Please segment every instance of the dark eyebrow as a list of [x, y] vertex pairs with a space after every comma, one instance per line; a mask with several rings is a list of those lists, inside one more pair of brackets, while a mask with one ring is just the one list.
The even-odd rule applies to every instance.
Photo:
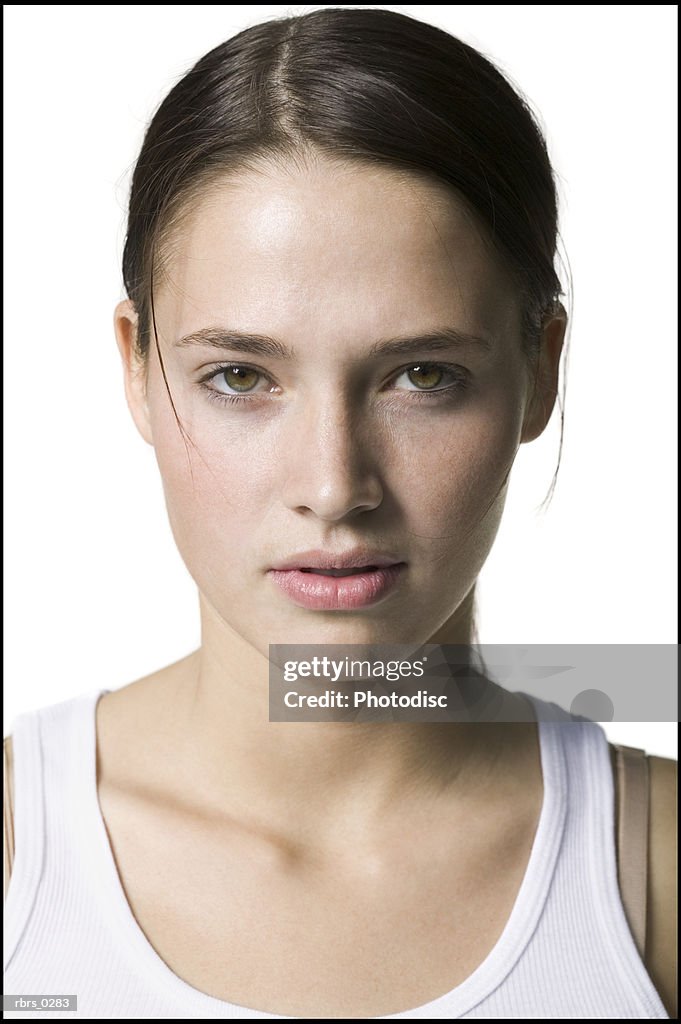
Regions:
[[216, 327], [206, 327], [191, 333], [181, 338], [175, 343], [175, 347], [208, 346], [223, 349], [235, 350], [262, 356], [283, 359], [293, 359], [293, 352], [280, 342], [266, 335], [254, 334]]
[[452, 327], [446, 327], [420, 335], [390, 339], [377, 342], [369, 348], [369, 355], [416, 355], [425, 349], [430, 350], [448, 350], [460, 348], [479, 349], [486, 353], [490, 353], [493, 348], [492, 344], [488, 339], [466, 333]]
[[[379, 341], [370, 346], [367, 354], [373, 357], [391, 355], [417, 355], [425, 350], [449, 350], [459, 348], [478, 349], [486, 353], [492, 352], [493, 345], [488, 339], [466, 333], [450, 326], [415, 336], [400, 337]], [[265, 357], [292, 360], [295, 356], [294, 351], [279, 341], [266, 335], [248, 333], [217, 327], [206, 327], [186, 335], [175, 342], [176, 347], [207, 346], [243, 352]]]

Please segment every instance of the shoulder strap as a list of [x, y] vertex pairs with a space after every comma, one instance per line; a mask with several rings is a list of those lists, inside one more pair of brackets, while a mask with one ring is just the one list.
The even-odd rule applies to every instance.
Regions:
[[4, 859], [4, 893], [7, 893], [14, 857], [14, 794], [11, 737], [4, 737], [3, 741], [4, 759], [4, 792], [3, 815], [3, 825], [4, 841], [3, 845]]
[[618, 807], [617, 841], [619, 885], [626, 917], [640, 955], [644, 958], [645, 948], [647, 899], [648, 829], [649, 807], [649, 768], [647, 755], [644, 750], [614, 743], [616, 751]]

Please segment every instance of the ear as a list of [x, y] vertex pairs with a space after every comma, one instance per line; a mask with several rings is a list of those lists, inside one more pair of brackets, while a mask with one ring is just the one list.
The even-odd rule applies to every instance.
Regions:
[[124, 370], [124, 384], [127, 403], [136, 426], [144, 440], [153, 445], [153, 438], [151, 430], [149, 411], [147, 401], [147, 368], [145, 362], [141, 359], [136, 346], [138, 324], [138, 317], [131, 299], [127, 299], [118, 303], [114, 312], [114, 331]]
[[523, 424], [521, 443], [529, 442], [540, 436], [549, 422], [556, 400], [558, 388], [559, 366], [567, 324], [567, 314], [562, 304], [558, 303], [555, 309], [543, 323], [533, 392], [530, 398]]

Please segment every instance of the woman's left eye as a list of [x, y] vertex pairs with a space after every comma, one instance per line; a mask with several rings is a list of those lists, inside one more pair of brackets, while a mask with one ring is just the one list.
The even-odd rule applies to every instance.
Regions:
[[424, 362], [412, 365], [395, 378], [396, 385], [403, 377], [410, 384], [415, 385], [405, 389], [422, 392], [436, 391], [465, 386], [466, 378], [462, 370], [441, 364]]

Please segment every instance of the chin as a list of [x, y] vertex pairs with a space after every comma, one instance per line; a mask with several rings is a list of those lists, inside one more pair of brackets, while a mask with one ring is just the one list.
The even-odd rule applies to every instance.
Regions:
[[274, 630], [269, 635], [277, 639], [270, 639], [268, 643], [287, 644], [408, 644], [416, 646], [427, 642], [432, 631], [424, 627], [415, 627], [414, 622], [406, 623], [402, 617], [395, 620], [371, 618], [366, 614], [334, 612], [332, 613], [316, 613], [307, 621]]

